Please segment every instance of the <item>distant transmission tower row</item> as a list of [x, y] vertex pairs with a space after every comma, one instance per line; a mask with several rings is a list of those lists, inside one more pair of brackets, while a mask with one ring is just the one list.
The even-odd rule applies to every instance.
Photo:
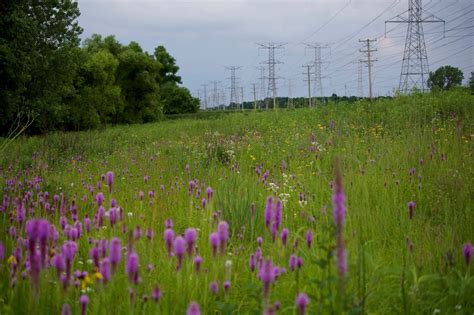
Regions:
[[230, 70], [231, 74], [230, 78], [229, 78], [231, 83], [230, 90], [231, 90], [230, 97], [230, 104], [236, 106], [238, 103], [238, 98], [237, 83], [236, 70], [240, 69], [242, 67], [238, 66], [227, 66], [229, 67], [224, 67], [228, 70]]
[[314, 59], [313, 63], [314, 71], [314, 91], [316, 96], [316, 91], [320, 92], [319, 93], [319, 96], [323, 97], [323, 88], [322, 84], [321, 75], [322, 72], [321, 67], [324, 62], [322, 60], [321, 53], [322, 49], [326, 49], [330, 47], [326, 43], [325, 45], [318, 43], [314, 43], [316, 44], [305, 44], [307, 47], [313, 49], [314, 53]]
[[[282, 62], [275, 59], [275, 49], [282, 49], [286, 44], [267, 43], [269, 44], [257, 44], [262, 48], [268, 50], [268, 61], [262, 62], [262, 64], [266, 64], [268, 67], [268, 86], [267, 95], [273, 97], [273, 107], [276, 111], [277, 107], [276, 101], [277, 93], [277, 89], [276, 80], [280, 78], [276, 76], [275, 67], [276, 64], [282, 64]], [[266, 104], [267, 109], [269, 104]]]

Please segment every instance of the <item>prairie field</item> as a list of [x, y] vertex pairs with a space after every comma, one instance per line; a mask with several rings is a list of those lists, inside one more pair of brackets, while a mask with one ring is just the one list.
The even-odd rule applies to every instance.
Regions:
[[449, 92], [401, 96], [369, 102], [317, 104], [314, 108], [200, 114], [198, 119], [192, 116], [148, 124], [113, 127], [100, 130], [21, 137], [8, 144], [6, 139], [1, 139], [0, 270], [0, 314], [9, 314], [106, 314], [186, 314], [197, 308], [207, 314], [474, 314], [474, 277], [472, 267], [472, 243], [474, 239], [474, 96], [462, 89]]

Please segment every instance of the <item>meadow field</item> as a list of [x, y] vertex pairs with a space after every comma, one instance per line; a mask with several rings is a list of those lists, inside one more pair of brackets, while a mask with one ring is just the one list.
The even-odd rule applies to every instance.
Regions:
[[462, 89], [446, 93], [405, 96], [371, 102], [329, 104], [305, 109], [234, 113], [198, 119], [186, 118], [141, 125], [120, 126], [101, 130], [18, 138], [7, 146], [4, 138], [1, 155], [0, 254], [0, 314], [398, 314], [474, 314], [474, 277], [472, 269], [472, 243], [474, 239], [474, 96]]

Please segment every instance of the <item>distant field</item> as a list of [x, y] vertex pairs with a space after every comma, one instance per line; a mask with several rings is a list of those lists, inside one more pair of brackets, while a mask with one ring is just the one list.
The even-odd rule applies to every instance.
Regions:
[[[0, 231], [5, 253], [0, 253], [0, 314], [58, 314], [66, 303], [74, 314], [80, 314], [82, 305], [89, 314], [184, 314], [193, 300], [204, 314], [296, 314], [305, 303], [300, 293], [306, 294], [309, 302], [305, 307], [308, 314], [370, 313], [375, 314], [472, 314], [474, 310], [474, 277], [467, 244], [474, 242], [474, 96], [461, 90], [448, 93], [414, 96], [368, 102], [328, 104], [318, 108], [223, 114], [206, 113], [153, 124], [124, 126], [98, 131], [53, 134], [19, 139], [6, 148], [0, 161], [2, 201], [0, 216]], [[346, 201], [345, 224], [334, 219], [334, 210], [344, 203], [333, 205], [333, 193], [340, 187], [335, 179], [339, 171], [342, 175], [342, 186]], [[120, 241], [118, 264], [114, 271], [110, 240], [116, 236]], [[167, 232], [171, 247], [165, 241], [165, 222], [172, 219], [174, 238]], [[229, 236], [227, 241], [223, 221], [227, 222]], [[92, 229], [86, 231], [88, 215]], [[113, 181], [107, 178], [107, 172], [113, 172]], [[66, 272], [70, 255], [71, 273]], [[181, 267], [179, 262], [183, 245], [184, 250]], [[77, 250], [73, 255], [69, 252], [75, 245]], [[347, 271], [342, 259], [347, 256]], [[272, 197], [272, 206], [268, 206], [268, 197]], [[47, 219], [38, 223], [33, 218]]]

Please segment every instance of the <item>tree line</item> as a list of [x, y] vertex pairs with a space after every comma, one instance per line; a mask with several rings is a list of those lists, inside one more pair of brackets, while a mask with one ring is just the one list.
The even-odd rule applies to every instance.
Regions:
[[189, 90], [182, 86], [175, 59], [159, 44], [152, 53], [145, 52], [137, 42], [131, 42], [127, 45], [122, 44], [113, 36], [104, 37], [95, 34], [81, 43], [80, 36], [82, 30], [77, 21], [80, 14], [77, 2], [69, 0], [22, 0], [10, 1], [0, 2], [0, 135], [7, 135], [13, 123], [25, 116], [32, 120], [32, 124], [28, 129], [30, 133], [43, 133], [54, 130], [77, 130], [90, 129], [108, 125], [150, 122], [160, 120], [167, 114], [188, 113], [197, 111], [199, 107], [199, 100], [191, 96]]

